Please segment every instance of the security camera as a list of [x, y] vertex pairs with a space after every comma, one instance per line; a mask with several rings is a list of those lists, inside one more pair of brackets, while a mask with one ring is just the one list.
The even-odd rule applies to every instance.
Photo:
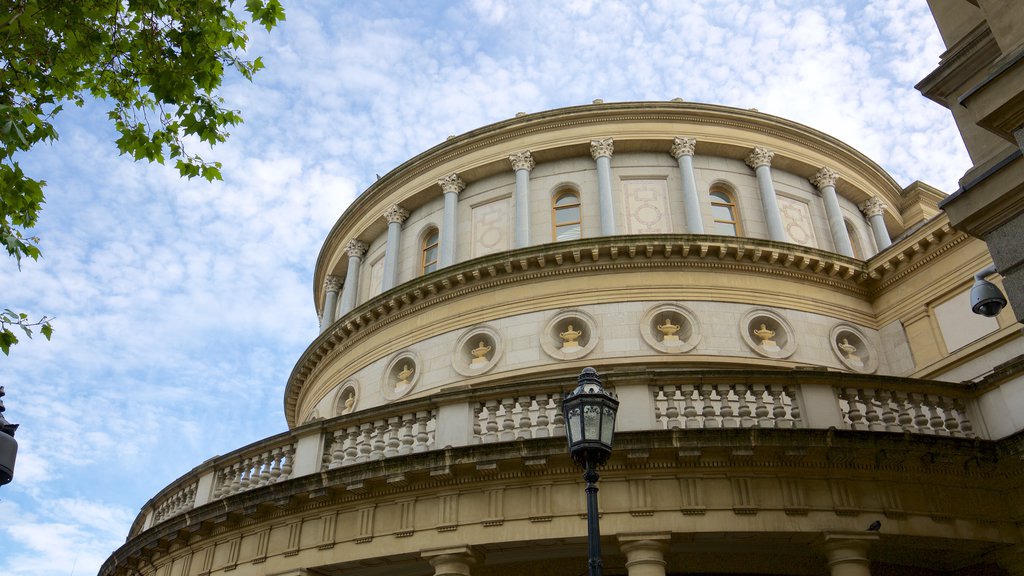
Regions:
[[992, 265], [975, 274], [975, 282], [970, 291], [971, 308], [973, 313], [989, 317], [997, 316], [1006, 305], [1007, 301], [1000, 289], [992, 283], [983, 278], [996, 272], [996, 267]]

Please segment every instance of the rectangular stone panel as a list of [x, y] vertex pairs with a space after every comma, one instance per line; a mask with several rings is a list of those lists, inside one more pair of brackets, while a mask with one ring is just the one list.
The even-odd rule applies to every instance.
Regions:
[[791, 242], [801, 245], [815, 248], [819, 247], [815, 235], [809, 207], [805, 202], [784, 196], [778, 195], [777, 200], [784, 228]]
[[661, 179], [653, 180], [645, 179], [622, 180], [623, 200], [626, 217], [626, 232], [632, 234], [646, 234], [671, 233], [672, 228], [668, 196], [667, 180]]
[[512, 216], [511, 198], [507, 197], [473, 207], [472, 212], [472, 220], [473, 258], [510, 249], [510, 235]]

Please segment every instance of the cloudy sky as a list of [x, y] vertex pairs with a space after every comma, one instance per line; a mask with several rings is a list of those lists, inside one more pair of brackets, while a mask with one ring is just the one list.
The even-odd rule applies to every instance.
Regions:
[[224, 95], [247, 119], [227, 143], [205, 156], [225, 162], [224, 182], [182, 181], [172, 170], [117, 157], [102, 102], [67, 111], [59, 120], [60, 142], [22, 158], [25, 170], [48, 181], [47, 204], [39, 227], [45, 258], [18, 271], [12, 261], [0, 268], [0, 306], [57, 317], [53, 342], [25, 341], [0, 361], [0, 383], [7, 385], [7, 419], [21, 424], [15, 482], [0, 489], [0, 575], [92, 575], [124, 538], [137, 512], [156, 491], [204, 460], [285, 429], [282, 388], [295, 361], [318, 332], [310, 283], [319, 245], [334, 222], [356, 194], [399, 163], [453, 135], [525, 112], [604, 101], [685, 99], [762, 110], [835, 135], [878, 161], [902, 186], [919, 179], [950, 192], [970, 164], [948, 112], [920, 96], [912, 86], [933, 69], [943, 49], [924, 0], [738, 0], [590, 1], [477, 0], [338, 3], [325, 0], [288, 3], [286, 22], [269, 34], [254, 29], [251, 48], [267, 62], [253, 84], [232, 79]]

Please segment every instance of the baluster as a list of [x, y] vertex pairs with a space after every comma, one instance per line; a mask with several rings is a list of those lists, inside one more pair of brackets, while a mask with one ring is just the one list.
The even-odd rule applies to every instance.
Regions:
[[662, 419], [664, 415], [663, 405], [665, 404], [666, 396], [663, 387], [658, 387], [651, 390], [653, 399], [655, 419], [656, 424], [662, 426], [662, 428], [667, 429], [668, 425]]
[[915, 413], [914, 418], [914, 422], [915, 432], [920, 433], [929, 434], [933, 433], [929, 426], [929, 418], [925, 408], [921, 405], [925, 398], [920, 394], [914, 393], [910, 395], [911, 403], [914, 408]]
[[884, 430], [884, 426], [882, 425], [880, 415], [876, 405], [877, 397], [877, 392], [873, 389], [865, 389], [861, 391], [865, 407], [865, 419], [868, 430], [875, 431], [880, 431]]
[[536, 398], [538, 409], [536, 420], [535, 438], [542, 438], [550, 437], [550, 432], [549, 428], [550, 420], [548, 413], [549, 398], [547, 394], [538, 394]]
[[765, 392], [765, 386], [760, 384], [756, 384], [752, 386], [752, 392], [755, 400], [754, 415], [757, 421], [756, 426], [760, 428], [767, 428], [771, 427], [772, 423], [769, 417], [769, 410], [764, 400]]
[[929, 423], [929, 428], [937, 435], [947, 436], [948, 432], [945, 428], [943, 418], [940, 412], [940, 407], [942, 403], [942, 398], [935, 395], [926, 395], [925, 400], [929, 403], [927, 407], [930, 414]]
[[957, 416], [959, 427], [964, 437], [971, 438], [975, 437], [973, 430], [973, 425], [967, 416], [966, 407], [961, 399], [954, 399], [953, 402], [954, 407]]
[[472, 443], [479, 444], [483, 442], [482, 433], [483, 435], [483, 428], [481, 424], [482, 415], [484, 406], [480, 401], [474, 404], [472, 424], [473, 434]]
[[272, 484], [277, 483], [281, 474], [280, 465], [283, 458], [281, 448], [274, 448], [271, 454], [271, 464], [269, 472], [269, 478], [268, 483]]
[[666, 429], [680, 429], [682, 426], [682, 422], [679, 417], [680, 413], [678, 405], [678, 387], [673, 387], [668, 394], [663, 389], [659, 389], [659, 393], [662, 398], [662, 402], [656, 403], [656, 409], [659, 403], [665, 407], [663, 413], [660, 417], [656, 414], [659, 424], [664, 417], [664, 425]]
[[261, 454], [261, 461], [260, 463], [261, 469], [259, 477], [259, 486], [265, 486], [271, 483], [271, 475], [270, 471], [271, 463], [271, 452], [269, 451]]
[[954, 411], [954, 400], [943, 397], [939, 397], [939, 405], [944, 415], [943, 426], [947, 434], [951, 436], [958, 437], [962, 436], [959, 429], [959, 423]]
[[374, 431], [372, 451], [370, 457], [371, 460], [379, 460], [383, 458], [386, 444], [385, 441], [385, 435], [388, 428], [387, 421], [383, 419], [379, 419], [374, 422]]
[[732, 385], [717, 385], [713, 388], [720, 398], [721, 406], [720, 410], [722, 419], [722, 428], [734, 428], [738, 427], [738, 422], [735, 417], [734, 409], [731, 398], [732, 389]]
[[249, 462], [246, 460], [235, 465], [234, 476], [234, 480], [232, 484], [232, 494], [234, 494], [247, 489], [248, 484], [248, 480], [247, 476], [248, 472], [247, 466]]
[[372, 449], [372, 442], [373, 426], [371, 422], [366, 422], [360, 425], [360, 435], [358, 443], [358, 455], [356, 458], [356, 462], [361, 463], [369, 460]]
[[909, 396], [906, 392], [893, 391], [893, 400], [897, 403], [898, 411], [897, 421], [901, 431], [913, 431], [913, 418], [910, 412], [910, 407]]
[[528, 439], [532, 438], [534, 425], [530, 417], [530, 411], [532, 404], [532, 399], [528, 396], [520, 396], [517, 402], [520, 413], [520, 417], [517, 432], [517, 438]]
[[552, 433], [553, 436], [565, 436], [565, 425], [564, 416], [561, 409], [562, 396], [559, 392], [552, 395], [553, 428]]
[[341, 466], [355, 464], [358, 460], [358, 456], [359, 452], [358, 447], [358, 442], [360, 434], [359, 427], [355, 425], [350, 425], [346, 431], [346, 438], [344, 451], [345, 455], [341, 463]]
[[293, 468], [294, 446], [292, 443], [282, 448], [282, 457], [281, 474], [279, 477], [279, 481], [284, 481], [290, 478]]
[[735, 385], [735, 392], [737, 397], [738, 405], [739, 426], [743, 428], [748, 428], [753, 427], [755, 422], [752, 416], [752, 410], [749, 395], [750, 386], [745, 383], [739, 383]]
[[498, 437], [497, 432], [499, 428], [497, 420], [498, 400], [487, 400], [485, 405], [487, 410], [487, 420], [485, 426], [486, 433], [483, 438], [485, 443], [489, 443], [498, 441]]
[[790, 417], [790, 421], [793, 428], [802, 428], [803, 426], [801, 409], [798, 402], [798, 398], [793, 387], [787, 385], [782, 387], [784, 402], [788, 402]]
[[774, 428], [792, 428], [792, 421], [787, 418], [787, 409], [783, 397], [783, 391], [781, 385], [772, 385], [768, 387], [770, 397], [772, 398], [772, 416]]
[[400, 440], [400, 418], [396, 416], [387, 419], [387, 435], [386, 444], [383, 450], [383, 456], [386, 458], [397, 456], [399, 454]]
[[414, 448], [414, 452], [423, 452], [429, 449], [428, 423], [431, 418], [431, 413], [427, 411], [419, 411], [416, 413], [417, 427], [417, 431]]
[[844, 389], [843, 398], [848, 402], [848, 410], [847, 417], [850, 423], [851, 430], [866, 430], [868, 425], [863, 421], [864, 417], [860, 407], [861, 404], [860, 391], [852, 388]]
[[898, 423], [897, 414], [894, 409], [894, 405], [898, 405], [895, 399], [894, 393], [890, 392], [876, 391], [876, 397], [881, 397], [882, 409], [882, 419], [885, 431], [892, 432], [900, 432], [901, 428]]
[[701, 423], [692, 397], [696, 394], [696, 386], [691, 384], [685, 384], [678, 387], [678, 391], [681, 393], [683, 401], [683, 415], [685, 419], [685, 428], [690, 429], [701, 428]]
[[398, 454], [403, 455], [412, 453], [415, 440], [414, 434], [415, 420], [415, 413], [410, 412], [402, 416], [402, 424], [403, 422], [401, 444]]
[[212, 497], [215, 500], [220, 498], [223, 494], [224, 490], [225, 476], [225, 472], [222, 470], [216, 474], [215, 479], [215, 486]]
[[330, 462], [328, 466], [329, 469], [335, 469], [343, 466], [346, 462], [346, 449], [348, 448], [346, 430], [344, 428], [334, 431], [332, 437], [332, 445]]
[[502, 430], [500, 434], [500, 440], [504, 441], [515, 440], [515, 422], [513, 416], [513, 411], [515, 404], [514, 398], [503, 398], [501, 402], [504, 412], [502, 423]]
[[716, 410], [712, 400], [712, 386], [707, 384], [702, 384], [699, 388], [700, 401], [702, 403], [701, 418], [704, 428], [719, 428], [719, 422], [716, 416]]

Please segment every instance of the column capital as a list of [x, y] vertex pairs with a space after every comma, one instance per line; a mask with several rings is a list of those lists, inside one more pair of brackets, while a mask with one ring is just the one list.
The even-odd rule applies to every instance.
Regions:
[[513, 171], [523, 170], [532, 171], [536, 164], [530, 151], [526, 149], [526, 151], [521, 152], [510, 155], [508, 158], [512, 165]]
[[755, 147], [745, 161], [750, 168], [756, 171], [757, 168], [761, 166], [770, 166], [772, 160], [774, 156], [774, 152], [764, 147]]
[[862, 532], [860, 533], [824, 533], [820, 542], [821, 548], [825, 553], [830, 571], [840, 565], [859, 565], [865, 567], [865, 574], [867, 574], [866, 569], [869, 563], [868, 552], [871, 545], [881, 539], [877, 533]]
[[435, 570], [435, 576], [470, 576], [471, 567], [477, 563], [478, 554], [468, 545], [422, 550], [421, 557], [427, 560]]
[[841, 177], [839, 173], [829, 167], [822, 167], [809, 181], [819, 190], [825, 187], [830, 186], [834, 187], [838, 178]]
[[333, 291], [336, 292], [341, 289], [343, 283], [343, 279], [338, 276], [330, 275], [325, 279], [324, 283], [324, 287], [325, 291], [329, 292]]
[[670, 153], [674, 158], [678, 159], [682, 156], [694, 156], [696, 140], [695, 138], [681, 137], [675, 137], [673, 140], [673, 144]]
[[345, 246], [349, 257], [353, 257], [362, 258], [365, 254], [368, 248], [367, 244], [357, 239], [353, 239]]
[[873, 197], [861, 203], [858, 207], [867, 217], [880, 216], [884, 213], [885, 207], [885, 203], [880, 199], [876, 197]]
[[457, 194], [466, 188], [464, 181], [454, 172], [439, 179], [438, 183], [441, 187], [443, 192], [446, 193], [452, 192]]
[[396, 204], [387, 209], [382, 216], [389, 224], [394, 223], [403, 223], [410, 215], [409, 211]]
[[596, 160], [600, 157], [611, 157], [614, 151], [613, 138], [610, 137], [605, 139], [601, 139], [591, 140], [590, 147], [592, 157]]

